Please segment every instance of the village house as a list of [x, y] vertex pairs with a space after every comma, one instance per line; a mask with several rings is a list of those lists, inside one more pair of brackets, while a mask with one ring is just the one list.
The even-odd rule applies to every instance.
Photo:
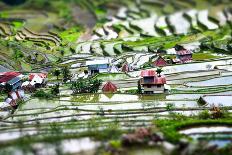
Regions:
[[111, 64], [111, 59], [109, 58], [105, 58], [107, 59], [102, 59], [96, 60], [86, 61], [86, 65], [88, 68], [89, 75], [93, 75], [99, 73], [118, 73], [119, 71], [118, 67], [116, 66], [112, 63]]
[[117, 86], [111, 82], [109, 81], [106, 83], [105, 83], [102, 89], [103, 92], [106, 93], [112, 93], [117, 92]]
[[161, 75], [160, 76], [156, 74], [157, 73], [153, 70], [145, 70], [141, 72], [141, 76], [142, 78], [140, 80], [140, 84], [142, 88], [142, 93], [146, 94], [150, 94], [163, 93], [165, 92], [165, 89], [164, 85], [166, 84], [166, 80], [165, 76]]
[[126, 73], [132, 71], [133, 71], [133, 67], [129, 64], [126, 62], [122, 65], [121, 70], [121, 71]]
[[6, 107], [10, 106], [15, 109], [18, 107], [18, 101], [23, 100], [25, 99], [25, 95], [24, 90], [20, 89], [18, 89], [18, 90], [10, 92], [8, 95], [8, 97], [5, 101], [5, 103]]
[[17, 72], [4, 72], [0, 74], [0, 86], [1, 90], [4, 90], [9, 92], [13, 90], [19, 89], [20, 88], [22, 83], [22, 79], [23, 75], [21, 73]]
[[173, 63], [187, 63], [192, 61], [192, 53], [191, 51], [186, 49], [183, 47], [179, 45], [180, 46], [176, 46], [175, 48], [176, 52], [176, 57], [177, 58], [173, 59]]
[[152, 61], [152, 65], [155, 67], [163, 67], [168, 65], [168, 64], [164, 58], [159, 55], [155, 57]]
[[109, 72], [110, 66], [110, 59], [99, 59], [101, 60], [96, 60], [86, 61], [86, 65], [88, 68], [89, 74], [92, 75], [99, 73], [104, 73]]

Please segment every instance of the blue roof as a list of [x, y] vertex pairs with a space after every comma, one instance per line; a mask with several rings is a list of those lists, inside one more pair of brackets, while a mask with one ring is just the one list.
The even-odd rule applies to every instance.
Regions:
[[109, 68], [109, 65], [107, 64], [99, 64], [97, 65], [89, 65], [88, 68], [92, 70], [97, 69], [105, 69]]
[[7, 82], [8, 84], [13, 85], [18, 82], [22, 80], [21, 79], [20, 77], [16, 77]]

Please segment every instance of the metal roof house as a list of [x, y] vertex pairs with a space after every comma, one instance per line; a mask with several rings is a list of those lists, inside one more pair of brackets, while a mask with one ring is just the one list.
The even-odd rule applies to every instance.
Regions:
[[181, 50], [176, 51], [176, 59], [173, 59], [173, 62], [176, 63], [185, 63], [193, 61], [192, 60], [192, 52], [189, 50], [185, 49], [181, 49]]
[[0, 84], [1, 88], [6, 90], [9, 91], [10, 91], [20, 88], [22, 83], [22, 77], [23, 75], [21, 73], [17, 72], [3, 72], [5, 73], [1, 73], [0, 76]]
[[142, 87], [142, 93], [148, 94], [163, 93], [165, 92], [165, 88], [164, 86], [166, 83], [166, 77], [162, 75], [160, 76], [158, 76], [154, 70], [145, 70], [141, 72], [141, 76], [142, 78], [140, 80], [140, 84]]
[[16, 77], [7, 82], [7, 84], [11, 86], [11, 90], [15, 90], [21, 87], [22, 83], [22, 79], [20, 77]]
[[111, 63], [110, 59], [98, 59], [100, 60], [96, 60], [86, 61], [86, 65], [88, 68], [89, 74], [92, 75], [96, 74], [97, 73], [104, 73], [109, 72], [110, 67], [110, 63]]

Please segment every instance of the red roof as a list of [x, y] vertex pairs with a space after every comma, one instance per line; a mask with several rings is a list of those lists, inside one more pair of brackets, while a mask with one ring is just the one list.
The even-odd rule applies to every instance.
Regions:
[[154, 79], [154, 84], [166, 84], [166, 77], [164, 76], [160, 76], [162, 77], [155, 76]]
[[167, 66], [167, 62], [164, 60], [165, 59], [160, 56], [159, 55], [153, 63], [154, 66], [160, 67]]
[[185, 49], [184, 50], [176, 51], [176, 54], [179, 55], [188, 55], [193, 53], [189, 50]]
[[105, 92], [116, 92], [117, 91], [117, 87], [111, 82], [110, 81], [108, 82], [103, 86], [102, 91]]
[[43, 79], [47, 78], [47, 73], [31, 73], [29, 76], [29, 80], [32, 81], [35, 75], [36, 75]]
[[0, 77], [0, 83], [7, 82], [16, 77], [22, 74], [18, 72], [5, 72], [1, 74]]
[[152, 70], [143, 70], [142, 69], [141, 74], [142, 77], [146, 77], [155, 76], [156, 75], [156, 71]]
[[122, 67], [122, 72], [129, 72], [130, 70], [129, 71], [129, 66], [126, 62]]

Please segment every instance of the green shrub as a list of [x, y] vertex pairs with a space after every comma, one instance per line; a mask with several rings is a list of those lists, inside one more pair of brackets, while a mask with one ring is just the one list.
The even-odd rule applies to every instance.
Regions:
[[34, 94], [33, 96], [35, 97], [44, 98], [51, 98], [52, 96], [50, 93], [46, 92], [43, 90], [37, 90]]
[[212, 116], [211, 115], [208, 110], [205, 110], [201, 112], [198, 114], [198, 117], [201, 119], [208, 119]]

